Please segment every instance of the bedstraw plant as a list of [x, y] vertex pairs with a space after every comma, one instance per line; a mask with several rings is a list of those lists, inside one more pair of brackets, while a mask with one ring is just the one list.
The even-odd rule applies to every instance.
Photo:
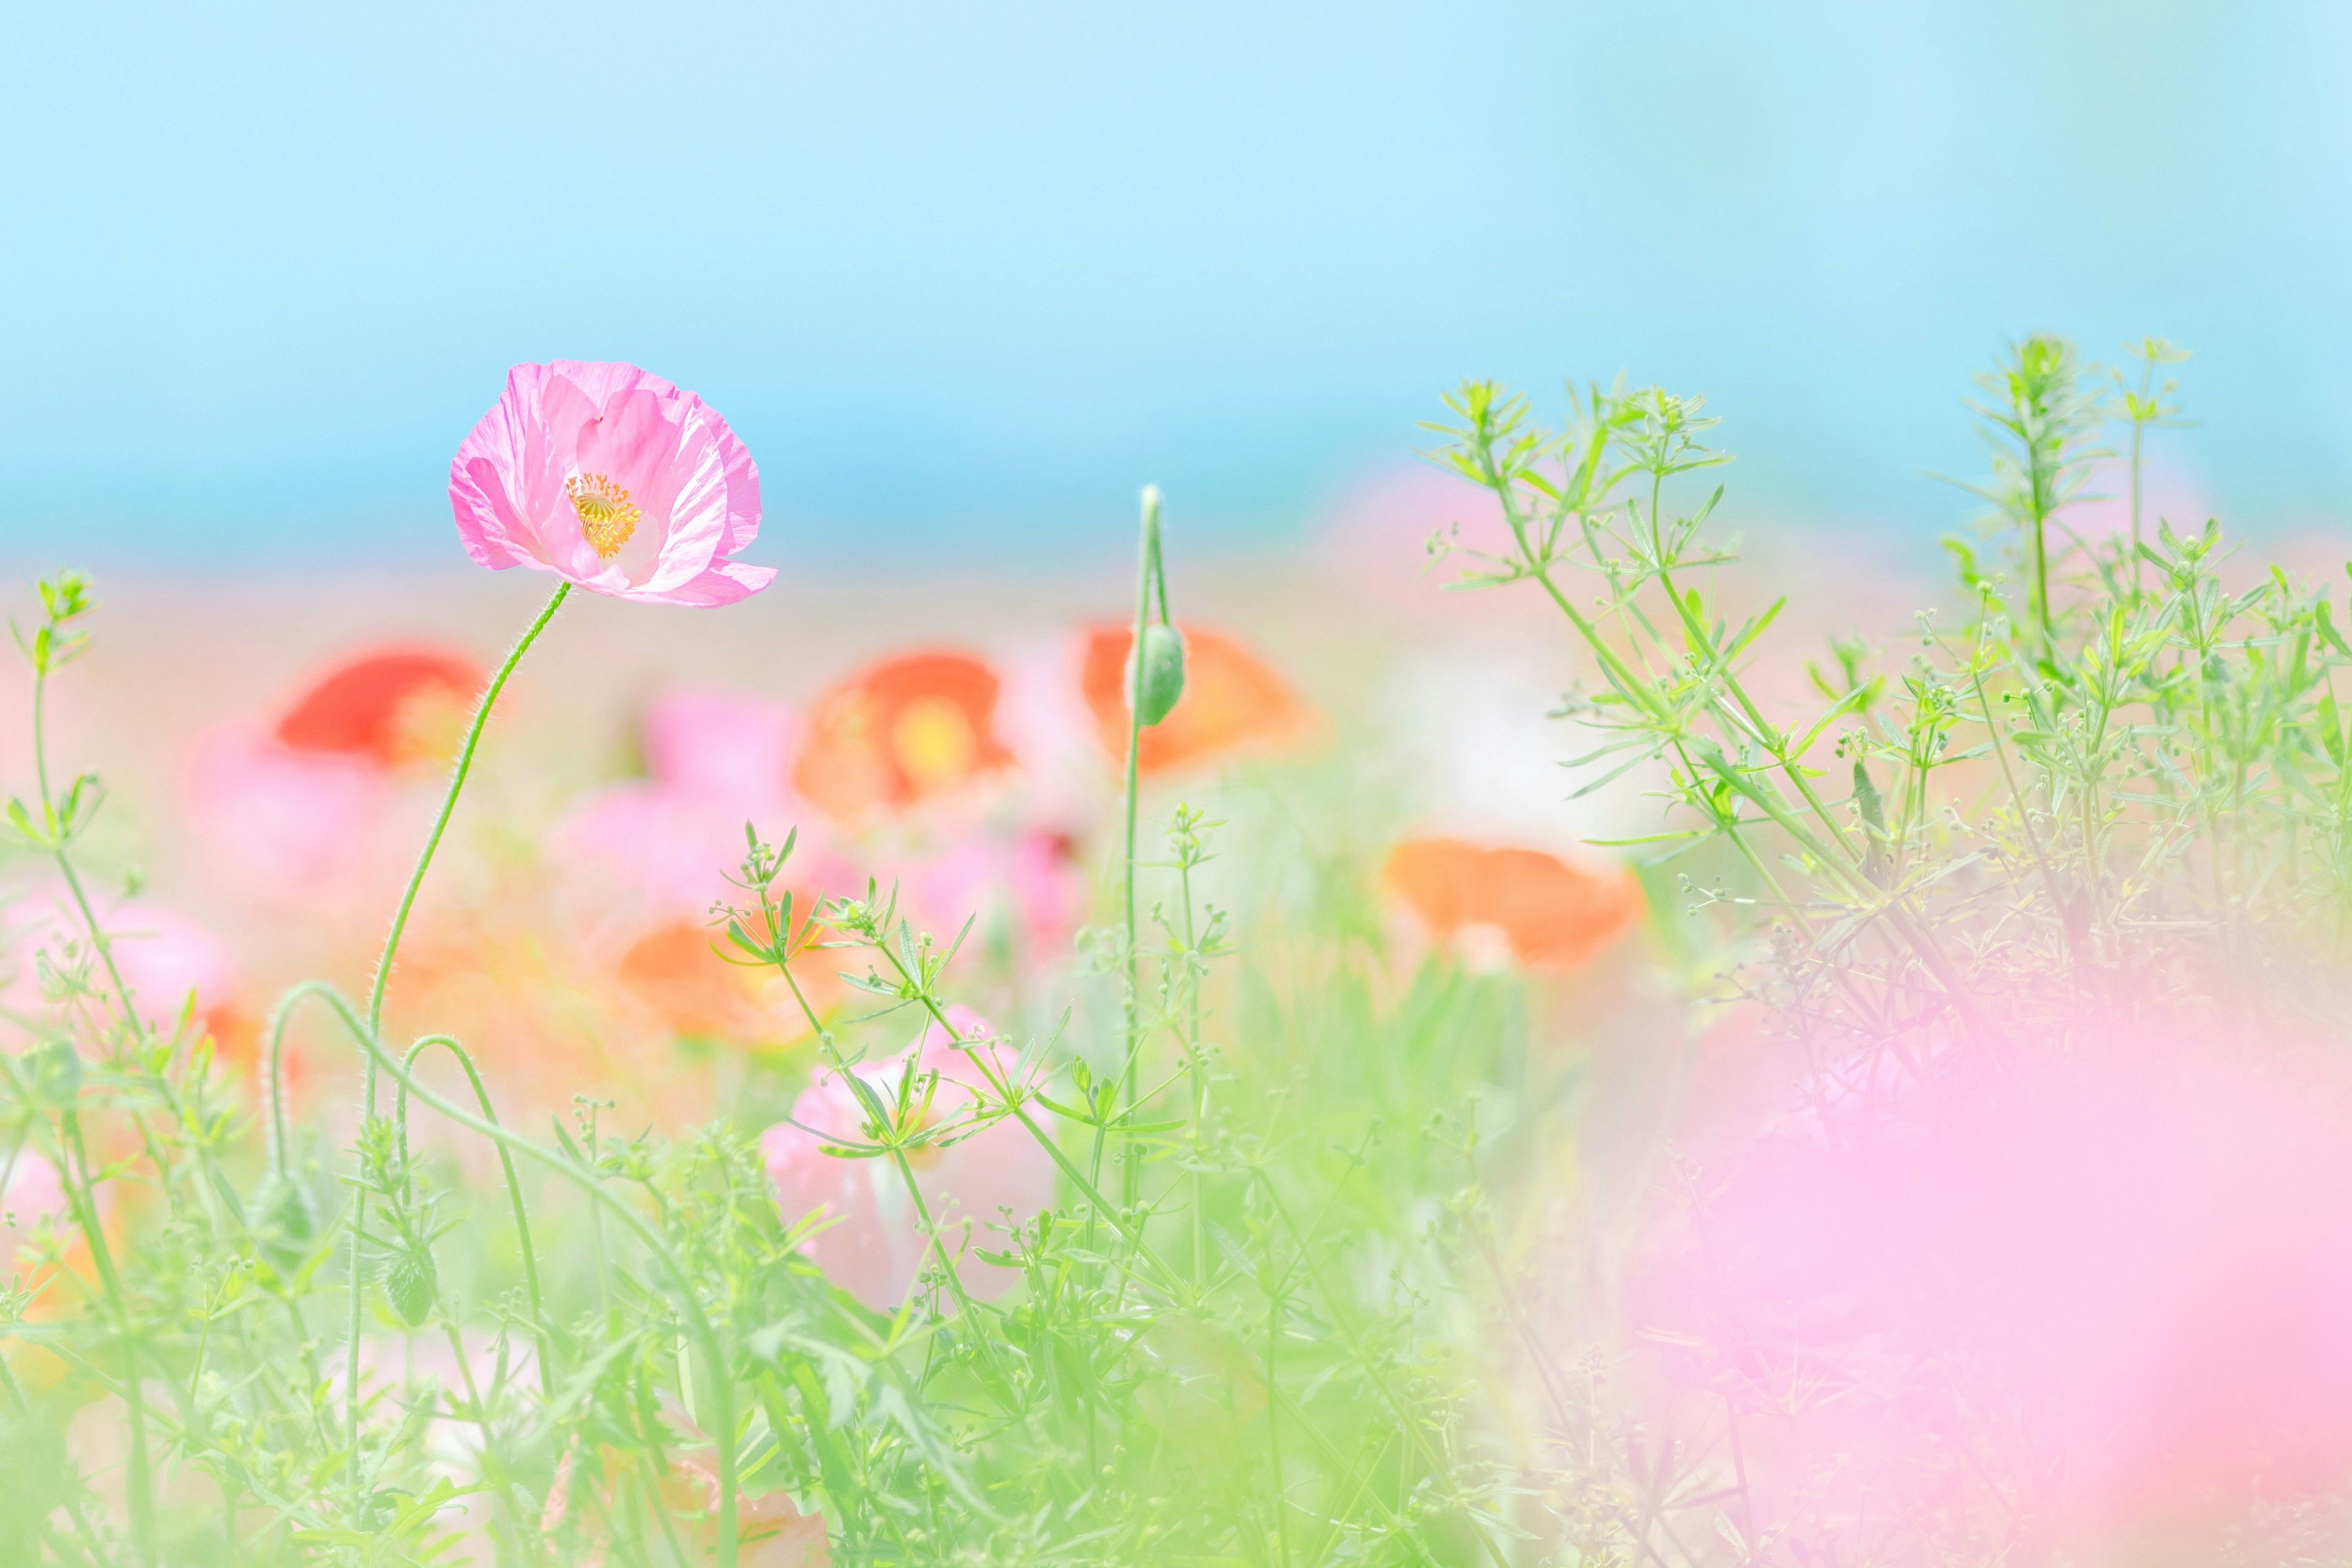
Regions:
[[[2053, 1549], [1999, 1457], [1924, 1504], [1854, 1519], [1804, 1486], [1764, 1487], [1742, 1433], [1806, 1391], [1756, 1368], [1684, 1384], [1662, 1373], [1630, 1286], [1657, 1216], [1706, 1203], [1706, 1173], [1653, 1131], [1622, 1201], [1589, 1195], [1578, 1163], [1593, 1097], [1576, 1043], [1601, 1045], [1572, 987], [1384, 951], [1368, 864], [1259, 853], [1288, 819], [1245, 783], [1189, 805], [1152, 795], [1134, 758], [1183, 689], [1156, 490], [1144, 497], [1120, 835], [1066, 1009], [1019, 1031], [977, 1024], [963, 932], [917, 930], [888, 885], [795, 895], [792, 824], [751, 824], [713, 946], [792, 986], [817, 1043], [811, 1068], [856, 1096], [856, 1133], [817, 1130], [830, 1158], [887, 1166], [916, 1212], [927, 1253], [902, 1300], [878, 1308], [830, 1283], [802, 1247], [827, 1217], [780, 1212], [751, 1126], [726, 1121], [678, 1143], [614, 1133], [627, 1109], [583, 1103], [534, 1131], [502, 1123], [482, 1065], [450, 1034], [385, 1035], [404, 927], [478, 755], [490, 708], [574, 584], [619, 593], [646, 489], [607, 475], [569, 498], [585, 544], [498, 536], [495, 552], [565, 577], [483, 694], [362, 1001], [323, 983], [296, 987], [269, 1019], [255, 1103], [190, 1008], [133, 993], [112, 959], [111, 889], [83, 865], [100, 784], [53, 771], [45, 715], [95, 613], [81, 577], [49, 579], [30, 630], [35, 793], [7, 807], [9, 830], [65, 890], [72, 944], [37, 975], [48, 1036], [0, 1065], [6, 1159], [54, 1168], [65, 1205], [36, 1226], [0, 1316], [0, 1561], [67, 1563], [616, 1563], [1715, 1564], [2042, 1560]], [[1434, 543], [1462, 586], [1540, 593], [1591, 677], [1565, 703], [1584, 787], [1660, 791], [1661, 829], [1633, 843], [1652, 889], [1685, 889], [1657, 919], [1675, 1005], [1637, 1012], [1636, 1058], [1669, 1064], [1684, 1094], [1698, 1039], [1727, 1015], [1761, 1019], [1809, 1108], [1895, 1081], [1906, 1105], [2069, 1050], [2088, 1019], [2202, 1018], [2240, 1037], [2337, 1037], [2352, 866], [2352, 742], [2334, 689], [2352, 658], [2322, 586], [2231, 568], [2213, 523], [2138, 514], [2144, 433], [2178, 417], [2167, 344], [2117, 391], [2055, 339], [2013, 349], [1976, 405], [1994, 447], [1984, 531], [1951, 543], [1958, 596], [1900, 636], [1834, 646], [1811, 713], [1784, 714], [1751, 680], [1782, 605], [1730, 619], [1709, 598], [1732, 553], [1711, 535], [1721, 455], [1701, 400], [1654, 389], [1575, 388], [1561, 428], [1492, 383], [1456, 390], [1436, 458], [1492, 498], [1502, 544]], [[1058, 1195], [1039, 1213], [933, 1213], [917, 1173], [960, 1142], [1016, 1128], [1052, 1161]], [[301, 1016], [330, 1026], [362, 1083], [348, 1148], [288, 1115], [281, 1053]], [[2073, 529], [2105, 432], [2120, 422], [2128, 452], [2131, 536]], [[499, 1190], [472, 1193], [413, 1124], [426, 1116], [496, 1152]], [[845, 976], [856, 1005], [821, 1010], [801, 984], [824, 969]], [[991, 1300], [967, 1288], [969, 1256], [1019, 1277]], [[677, 578], [732, 594], [723, 550]]]

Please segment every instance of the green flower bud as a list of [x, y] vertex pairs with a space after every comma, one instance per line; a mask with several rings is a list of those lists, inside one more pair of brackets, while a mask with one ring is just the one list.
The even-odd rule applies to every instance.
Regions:
[[62, 1110], [74, 1109], [82, 1082], [82, 1063], [71, 1041], [55, 1038], [33, 1048], [23, 1058], [26, 1077], [30, 1079], [36, 1098], [48, 1107]]
[[421, 1327], [429, 1316], [436, 1292], [436, 1269], [429, 1251], [420, 1250], [400, 1252], [385, 1268], [382, 1283], [387, 1299], [399, 1317], [412, 1328]]
[[316, 1222], [309, 1194], [299, 1183], [274, 1172], [258, 1186], [248, 1207], [257, 1248], [280, 1275], [291, 1275], [309, 1257], [316, 1233]]
[[1138, 657], [1130, 656], [1127, 676], [1129, 702], [1145, 728], [1154, 727], [1165, 720], [1182, 696], [1185, 681], [1185, 646], [1181, 634], [1172, 626], [1160, 624], [1145, 626], [1139, 645], [1139, 680]]

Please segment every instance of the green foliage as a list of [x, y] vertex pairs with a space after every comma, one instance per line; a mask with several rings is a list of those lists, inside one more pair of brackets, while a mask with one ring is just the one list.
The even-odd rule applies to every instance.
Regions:
[[[839, 968], [869, 1012], [848, 1026], [811, 1016], [821, 1061], [857, 1094], [863, 1122], [830, 1153], [897, 1167], [930, 1251], [906, 1300], [877, 1311], [824, 1279], [776, 1205], [751, 1129], [723, 1124], [677, 1144], [612, 1135], [599, 1103], [538, 1140], [499, 1124], [472, 1058], [445, 1036], [395, 1050], [373, 1015], [323, 985], [297, 988], [270, 1023], [268, 1106], [242, 1104], [194, 1017], [157, 1025], [129, 995], [72, 851], [103, 797], [95, 779], [52, 789], [42, 722], [49, 679], [86, 647], [87, 585], [69, 574], [42, 585], [43, 622], [20, 642], [34, 668], [37, 796], [6, 811], [21, 846], [56, 868], [81, 923], [67, 960], [39, 976], [68, 1031], [0, 1068], [6, 1147], [62, 1173], [70, 1221], [38, 1231], [0, 1322], [0, 1562], [446, 1563], [467, 1551], [527, 1564], [727, 1561], [789, 1511], [823, 1512], [836, 1562], [885, 1563], [1741, 1563], [1786, 1560], [1804, 1521], [1765, 1515], [1740, 1467], [1738, 1396], [1662, 1415], [1643, 1405], [1617, 1300], [1625, 1229], [1583, 1201], [1586, 1073], [1554, 1052], [1546, 985], [1434, 961], [1399, 977], [1378, 950], [1364, 863], [1318, 863], [1316, 900], [1276, 898], [1286, 866], [1216, 864], [1227, 824], [1180, 805], [1144, 855], [1131, 772], [1120, 922], [1088, 935], [1087, 994], [1051, 1029], [960, 1042], [972, 1087], [911, 1068], [882, 1080], [850, 1072], [868, 1047], [950, 1016], [965, 936], [915, 931], [887, 887], [798, 907], [782, 882], [795, 841], [748, 840], [713, 940], [795, 987], [812, 962]], [[1701, 1003], [1758, 1002], [1825, 1076], [1895, 1053], [1925, 1075], [1976, 1052], [2052, 1048], [2093, 996], [2106, 1017], [2191, 1010], [2252, 1032], [2300, 1009], [2339, 1012], [2352, 869], [2352, 737], [2332, 686], [2352, 657], [2325, 593], [2277, 573], [2229, 584], [2218, 529], [2160, 521], [2153, 540], [2077, 540], [2065, 524], [2105, 419], [2141, 431], [2178, 418], [2161, 343], [2112, 405], [2064, 343], [2031, 339], [1985, 382], [1996, 558], [1958, 542], [1959, 615], [1925, 615], [1901, 651], [1841, 639], [1812, 672], [1822, 705], [1801, 720], [1769, 713], [1748, 677], [1782, 606], [1727, 619], [1702, 584], [1732, 557], [1703, 538], [1721, 493], [1700, 399], [1588, 386], [1558, 432], [1491, 383], [1456, 391], [1441, 459], [1498, 498], [1508, 542], [1484, 555], [1442, 539], [1469, 587], [1533, 584], [1562, 616], [1595, 675], [1566, 705], [1608, 783], [1639, 768], [1664, 779], [1673, 817], [1644, 852], [1681, 869], [1704, 934], [1680, 937]], [[925, 1211], [914, 1163], [982, 1132], [1019, 1130], [1054, 1162], [1056, 1204], [971, 1236]], [[352, 1151], [327, 1160], [279, 1104], [279, 1047], [298, 1008], [329, 1020], [373, 1086]], [[1151, 497], [1139, 589], [1139, 731], [1181, 689]], [[2008, 1527], [1977, 1493], [1879, 1548], [1999, 1559]], [[409, 1137], [422, 1113], [499, 1152], [503, 1192], [475, 1194]], [[121, 1436], [120, 1465], [91, 1469], [63, 1436], [82, 1405]], [[1003, 1297], [975, 1301], [955, 1266], [965, 1245], [1021, 1277]], [[1693, 1173], [1645, 1147], [1635, 1208]], [[435, 1090], [421, 1060], [436, 1045], [463, 1069], [471, 1097]], [[1692, 1027], [1662, 1008], [1633, 1027], [1672, 1041]]]

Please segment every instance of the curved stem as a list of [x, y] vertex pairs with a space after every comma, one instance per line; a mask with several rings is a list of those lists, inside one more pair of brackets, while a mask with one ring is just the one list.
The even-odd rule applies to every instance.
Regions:
[[[539, 1344], [540, 1380], [543, 1393], [551, 1400], [555, 1393], [551, 1366], [551, 1350], [542, 1302], [540, 1278], [523, 1197], [511, 1154], [502, 1142], [498, 1148], [516, 1225], [528, 1295]], [[404, 1066], [412, 1075], [418, 1058], [429, 1047], [439, 1045], [456, 1058], [469, 1079], [485, 1121], [496, 1126], [497, 1116], [484, 1082], [470, 1057], [454, 1037], [430, 1034], [415, 1042], [404, 1059]], [[395, 1091], [395, 1115], [403, 1169], [406, 1167], [408, 1088], [404, 1081]]]
[[[568, 595], [572, 584], [562, 582], [509, 653], [484, 692], [466, 732], [445, 797], [401, 899], [373, 979], [366, 1014], [367, 1038], [373, 1040], [380, 1030], [384, 996], [396, 952], [422, 884], [455, 809], [492, 708], [514, 669]], [[352, 1198], [349, 1258], [349, 1291], [346, 1406], [346, 1433], [351, 1477], [355, 1483], [360, 1472], [360, 1350], [365, 1294], [362, 1264], [365, 1193], [359, 1190]], [[372, 1049], [363, 1068], [362, 1122], [375, 1114], [378, 1065]]]
[[739, 1473], [733, 1382], [715, 1331], [695, 1295], [690, 1276], [657, 1232], [634, 1209], [616, 1199], [574, 1161], [466, 1110], [416, 1080], [406, 1067], [388, 1054], [346, 998], [324, 983], [310, 982], [295, 987], [287, 999], [289, 1004], [298, 994], [316, 995], [330, 1006], [373, 1065], [393, 1078], [394, 1083], [448, 1121], [546, 1165], [580, 1188], [600, 1209], [613, 1212], [674, 1279], [689, 1333], [702, 1351], [711, 1376], [720, 1488], [719, 1568], [736, 1568], [738, 1558], [738, 1511]]

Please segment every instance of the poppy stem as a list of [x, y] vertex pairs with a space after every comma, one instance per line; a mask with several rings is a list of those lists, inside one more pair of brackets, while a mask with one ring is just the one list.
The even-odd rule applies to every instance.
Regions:
[[[1166, 592], [1160, 560], [1160, 493], [1156, 484], [1142, 489], [1137, 605], [1129, 660], [1128, 694], [1129, 730], [1124, 795], [1124, 912], [1126, 981], [1124, 1020], [1125, 1093], [1128, 1115], [1133, 1115], [1139, 1081], [1139, 973], [1136, 869], [1139, 786], [1139, 746], [1143, 729], [1142, 691], [1144, 639], [1153, 604], [1155, 586], [1163, 622], [1167, 615]], [[1139, 1173], [1122, 1145], [1122, 1191], [1125, 1203], [1133, 1203]], [[1098, 1172], [1101, 1131], [1097, 1129], [1097, 1167]]]
[[[368, 999], [366, 1024], [369, 1038], [379, 1037], [384, 998], [393, 964], [419, 890], [451, 818], [492, 708], [512, 673], [568, 595], [572, 584], [565, 580], [558, 587], [508, 654], [476, 708], [455, 763], [447, 791], [401, 899], [374, 974]], [[353, 1194], [349, 1258], [349, 1335], [347, 1348], [346, 1427], [349, 1478], [356, 1487], [362, 1469], [360, 1444], [360, 1352], [365, 1293], [362, 1255], [366, 1197], [362, 1188]], [[375, 1116], [378, 1065], [371, 1053], [363, 1069], [362, 1129]]]

